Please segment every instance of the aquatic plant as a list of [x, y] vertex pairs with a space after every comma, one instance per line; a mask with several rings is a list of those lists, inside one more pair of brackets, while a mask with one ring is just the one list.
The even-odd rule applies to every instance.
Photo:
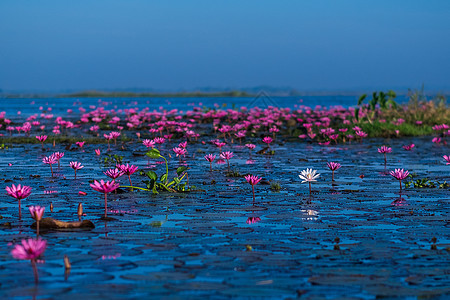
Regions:
[[47, 157], [44, 157], [42, 161], [45, 165], [46, 164], [50, 165], [51, 170], [51, 174], [52, 178], [54, 176], [53, 171], [52, 164], [58, 163], [57, 162], [57, 157], [53, 154]]
[[249, 174], [244, 177], [251, 186], [252, 186], [253, 202], [255, 202], [255, 193], [254, 186], [260, 182], [263, 179], [257, 176], [251, 175]]
[[74, 179], [76, 179], [76, 175], [77, 171], [78, 170], [82, 169], [84, 166], [79, 162], [73, 161], [72, 160], [69, 164], [72, 169], [74, 169], [75, 174]]
[[299, 176], [300, 179], [302, 179], [302, 183], [308, 182], [309, 186], [309, 190], [310, 196], [312, 192], [311, 187], [311, 183], [317, 181], [316, 179], [318, 178], [320, 174], [315, 170], [306, 168], [308, 169], [301, 171], [301, 173]]
[[35, 279], [35, 283], [37, 284], [39, 279], [36, 264], [36, 260], [44, 253], [46, 249], [47, 243], [46, 241], [39, 238], [36, 239], [23, 239], [20, 244], [15, 245], [13, 250], [11, 252], [12, 256], [17, 259], [24, 260], [30, 260], [32, 266]]
[[252, 144], [245, 144], [245, 145], [249, 150], [251, 156], [251, 154], [253, 149], [255, 149], [256, 145]]
[[115, 190], [119, 187], [119, 184], [114, 182], [115, 181], [105, 181], [101, 180], [100, 182], [94, 179], [94, 183], [90, 185], [92, 189], [99, 192], [104, 193], [105, 213], [104, 217], [106, 220], [107, 216], [107, 194]]
[[446, 162], [447, 162], [446, 165], [450, 165], [450, 155], [444, 155], [443, 157]]
[[75, 143], [80, 149], [83, 148], [83, 147], [85, 143], [85, 141], [80, 141], [82, 142], [77, 142]]
[[222, 152], [220, 155], [221, 158], [226, 160], [227, 161], [228, 169], [228, 173], [230, 170], [230, 166], [229, 161], [233, 156], [234, 158], [234, 156], [233, 152], [227, 151], [226, 152]]
[[400, 186], [400, 192], [402, 189], [402, 180], [403, 180], [409, 175], [409, 171], [402, 169], [395, 169], [395, 171], [391, 171], [390, 174], [392, 176], [398, 180], [399, 180]]
[[183, 166], [177, 167], [176, 172], [177, 176], [170, 181], [168, 179], [168, 173], [169, 175], [167, 160], [160, 154], [158, 149], [154, 148], [146, 154], [151, 158], [163, 158], [166, 163], [166, 173], [162, 175], [158, 178], [158, 175], [153, 171], [149, 171], [143, 174], [147, 176], [149, 180], [143, 181], [146, 183], [147, 189], [137, 187], [141, 190], [150, 191], [154, 194], [158, 194], [158, 191], [166, 191], [170, 192], [185, 191], [191, 190], [192, 188], [186, 187], [186, 183], [181, 184], [181, 182], [187, 174], [185, 171], [189, 168]]
[[275, 192], [279, 192], [281, 189], [281, 184], [277, 181], [270, 181], [270, 190]]
[[125, 174], [123, 171], [117, 168], [113, 168], [115, 169], [108, 169], [108, 170], [103, 173], [114, 180], [113, 181], [114, 183], [116, 179]]
[[267, 136], [263, 138], [262, 141], [267, 144], [267, 145], [270, 149], [270, 144], [272, 143], [273, 139], [270, 137]]
[[212, 154], [208, 154], [203, 157], [210, 163], [210, 171], [212, 171], [212, 163], [215, 159], [216, 157], [217, 156]]
[[114, 139], [114, 142], [117, 147], [117, 138], [122, 134], [119, 132], [114, 131], [110, 133], [111, 138]]
[[142, 142], [143, 145], [148, 148], [154, 148], [155, 144], [155, 141], [153, 140], [148, 139], [144, 139]]
[[340, 163], [332, 162], [328, 162], [327, 164], [328, 168], [332, 171], [332, 181], [334, 181], [334, 174], [335, 170], [339, 169], [340, 167], [341, 169], [341, 165]]
[[386, 154], [388, 153], [391, 153], [392, 152], [392, 148], [390, 147], [384, 146], [380, 146], [382, 147], [378, 148], [378, 153], [380, 153], [384, 154], [384, 161], [385, 167], [387, 162], [387, 158]]
[[63, 152], [54, 152], [53, 154], [57, 160], [58, 164], [58, 168], [60, 168], [60, 161], [63, 156], [64, 158], [65, 153]]
[[21, 200], [27, 198], [31, 193], [31, 187], [29, 186], [21, 186], [20, 184], [16, 186], [13, 183], [11, 187], [6, 187], [7, 194], [12, 197], [17, 199], [18, 200], [19, 212], [19, 219], [21, 219]]
[[179, 156], [180, 162], [181, 160], [181, 155], [183, 155], [187, 152], [185, 148], [180, 147], [176, 147], [174, 148], [173, 149], [173, 150], [175, 153], [178, 158]]
[[416, 145], [412, 143], [412, 144], [407, 145], [403, 145], [402, 148], [407, 151], [411, 151], [415, 146]]
[[43, 150], [44, 148], [44, 142], [47, 138], [47, 135], [42, 135], [40, 136], [36, 136], [36, 138], [40, 143], [41, 141], [42, 147]]
[[138, 167], [134, 165], [131, 165], [128, 164], [124, 165], [117, 165], [116, 167], [120, 170], [125, 174], [128, 176], [130, 185], [132, 188], [131, 175], [134, 174], [138, 169]]
[[29, 209], [30, 213], [32, 218], [36, 220], [36, 224], [37, 232], [36, 230], [37, 238], [39, 235], [39, 224], [41, 220], [45, 210], [45, 207], [37, 206], [30, 206]]
[[96, 155], [99, 156], [100, 156], [101, 152], [100, 149], [96, 149], [94, 150]]

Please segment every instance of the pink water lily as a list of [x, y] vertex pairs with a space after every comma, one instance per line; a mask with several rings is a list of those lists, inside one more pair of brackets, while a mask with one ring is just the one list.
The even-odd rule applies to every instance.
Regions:
[[444, 155], [443, 158], [448, 162], [445, 164], [450, 165], [450, 155]]
[[334, 171], [342, 167], [341, 166], [339, 163], [333, 162], [328, 162], [327, 164], [328, 168], [332, 171], [332, 181], [334, 181]]
[[12, 256], [17, 259], [24, 260], [30, 260], [32, 265], [36, 285], [38, 282], [38, 274], [36, 264], [36, 260], [45, 252], [47, 245], [46, 241], [39, 238], [36, 239], [23, 239], [20, 244], [16, 244], [14, 248], [11, 252]]
[[75, 180], [76, 178], [76, 172], [84, 167], [80, 162], [72, 161], [69, 163], [71, 168], [74, 169], [75, 175]]
[[212, 154], [208, 154], [203, 157], [210, 163], [210, 171], [212, 171], [212, 163], [215, 159], [216, 157], [217, 156]]
[[94, 184], [90, 184], [91, 188], [99, 192], [104, 193], [105, 211], [105, 216], [104, 214], [105, 220], [107, 217], [107, 194], [115, 190], [119, 187], [119, 184], [114, 182], [115, 181], [105, 181], [101, 180], [101, 181], [94, 180]]
[[124, 165], [117, 165], [116, 167], [129, 177], [130, 186], [132, 186], [131, 178], [130, 176], [135, 173], [138, 169], [138, 167], [134, 165], [130, 165], [126, 164], [127, 165], [122, 164]]
[[400, 192], [402, 189], [402, 180], [404, 180], [409, 174], [410, 173], [406, 170], [402, 169], [395, 169], [395, 171], [391, 171], [390, 174], [392, 176], [398, 180], [399, 180], [400, 186]]
[[226, 152], [222, 152], [220, 155], [220, 156], [222, 159], [226, 159], [228, 166], [228, 171], [230, 171], [230, 167], [229, 160], [230, 159], [234, 156], [233, 152], [227, 151]]
[[6, 187], [7, 194], [12, 197], [17, 199], [18, 200], [19, 210], [19, 219], [21, 219], [21, 200], [27, 198], [31, 193], [31, 187], [29, 186], [21, 186], [20, 184], [16, 186], [13, 183], [11, 187]]
[[260, 182], [263, 179], [257, 176], [251, 175], [250, 174], [245, 176], [244, 177], [251, 186], [252, 186], [253, 202], [255, 202], [255, 193], [254, 186]]
[[37, 206], [30, 206], [29, 209], [32, 218], [36, 220], [36, 224], [37, 230], [36, 229], [37, 238], [39, 235], [39, 224], [43, 216], [45, 209], [45, 207]]

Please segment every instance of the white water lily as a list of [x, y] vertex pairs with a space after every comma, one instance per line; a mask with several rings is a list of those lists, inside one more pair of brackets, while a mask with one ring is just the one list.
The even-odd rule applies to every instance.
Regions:
[[307, 169], [300, 172], [302, 173], [298, 176], [303, 180], [302, 183], [309, 182], [317, 181], [316, 179], [318, 178], [320, 174], [318, 174], [316, 170], [311, 169]]

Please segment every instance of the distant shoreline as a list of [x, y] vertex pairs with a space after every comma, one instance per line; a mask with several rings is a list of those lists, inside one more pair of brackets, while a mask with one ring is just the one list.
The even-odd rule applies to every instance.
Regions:
[[188, 92], [166, 93], [151, 93], [145, 92], [141, 93], [129, 92], [112, 92], [90, 91], [62, 94], [8, 94], [0, 95], [0, 98], [28, 98], [38, 99], [41, 98], [182, 98], [192, 98], [199, 97], [197, 98], [212, 97], [254, 97], [257, 95], [241, 91], [208, 92]]

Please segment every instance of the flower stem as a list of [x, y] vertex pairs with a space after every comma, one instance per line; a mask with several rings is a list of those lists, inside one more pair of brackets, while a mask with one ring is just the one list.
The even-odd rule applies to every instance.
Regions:
[[53, 173], [52, 164], [50, 164], [51, 172], [51, 176], [53, 177], [54, 176]]
[[107, 193], [103, 194], [105, 195], [105, 201], [104, 199], [105, 203], [105, 220], [107, 217]]
[[332, 181], [334, 181], [334, 170], [332, 170]]
[[35, 259], [31, 259], [31, 262], [32, 266], [35, 279], [35, 284], [38, 284], [39, 278], [38, 279], [38, 274], [36, 265], [36, 261]]
[[37, 227], [36, 234], [36, 238], [40, 237], [39, 236], [39, 225], [40, 221], [38, 219], [36, 222]]
[[309, 183], [309, 188], [310, 196], [312, 192], [311, 189], [311, 182], [307, 182]]
[[255, 201], [255, 194], [254, 185], [252, 185], [253, 201], [254, 203]]
[[21, 215], [22, 217], [21, 212], [21, 199], [18, 199], [19, 209], [19, 220], [21, 220]]

